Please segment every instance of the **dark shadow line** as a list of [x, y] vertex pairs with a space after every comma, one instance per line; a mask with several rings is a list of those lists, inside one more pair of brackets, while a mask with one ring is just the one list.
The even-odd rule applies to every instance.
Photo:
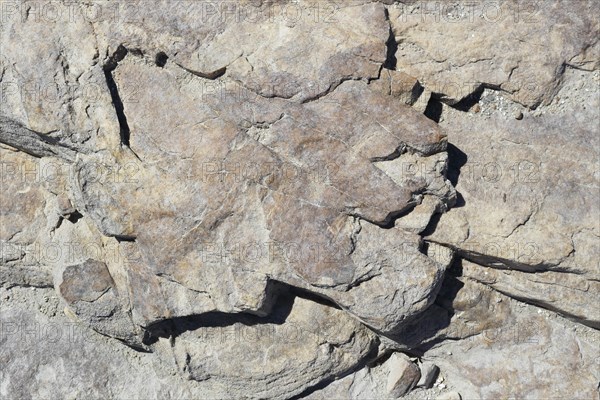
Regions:
[[116, 68], [119, 62], [127, 55], [128, 51], [122, 44], [113, 55], [109, 59], [104, 67], [104, 73], [106, 81], [111, 97], [113, 105], [114, 106], [120, 128], [120, 135], [121, 143], [129, 148], [130, 142], [130, 130], [124, 110], [124, 106], [112, 73]]

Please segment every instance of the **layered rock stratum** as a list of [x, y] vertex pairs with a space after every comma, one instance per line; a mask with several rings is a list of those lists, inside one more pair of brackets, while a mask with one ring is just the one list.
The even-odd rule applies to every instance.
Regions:
[[600, 309], [597, 301], [600, 285], [600, 29], [596, 1], [374, 1], [241, 0], [237, 1], [23, 1], [0, 2], [0, 155], [2, 191], [0, 195], [0, 392], [2, 398], [221, 399], [386, 399], [597, 398], [600, 375]]

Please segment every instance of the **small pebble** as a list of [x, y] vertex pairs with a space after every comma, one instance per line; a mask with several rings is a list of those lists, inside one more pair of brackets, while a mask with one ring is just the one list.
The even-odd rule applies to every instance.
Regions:
[[522, 120], [524, 116], [522, 112], [519, 111], [515, 116], [516, 119], [518, 120]]
[[439, 368], [434, 364], [430, 362], [424, 362], [420, 367], [421, 373], [421, 377], [416, 386], [427, 388], [428, 389], [432, 387], [436, 380], [439, 375]]

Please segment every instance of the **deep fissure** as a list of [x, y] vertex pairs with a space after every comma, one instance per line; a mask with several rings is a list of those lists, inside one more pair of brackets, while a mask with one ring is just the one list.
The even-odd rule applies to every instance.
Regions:
[[122, 99], [119, 93], [118, 87], [113, 76], [113, 72], [117, 67], [119, 62], [123, 60], [128, 53], [128, 51], [124, 46], [120, 45], [115, 53], [108, 60], [104, 67], [104, 73], [107, 85], [117, 117], [120, 129], [120, 134], [121, 144], [130, 147], [130, 130], [126, 116], [124, 111], [124, 107]]

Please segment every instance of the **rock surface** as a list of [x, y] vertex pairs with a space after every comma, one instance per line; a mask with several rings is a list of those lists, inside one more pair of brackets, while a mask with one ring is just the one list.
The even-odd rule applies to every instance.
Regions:
[[[419, 193], [429, 191], [429, 182], [394, 179], [370, 163], [388, 156], [389, 148], [400, 148], [400, 154], [412, 149], [424, 156], [444, 150], [444, 138], [434, 125], [406, 107], [385, 105], [386, 97], [373, 94], [364, 83], [347, 82], [321, 100], [302, 105], [259, 97], [254, 100], [252, 115], [239, 115], [247, 103], [235, 99], [205, 98], [202, 109], [198, 110], [194, 82], [176, 91], [178, 70], [170, 74], [154, 66], [138, 65], [125, 62], [115, 70], [115, 81], [122, 87], [135, 84], [146, 94], [133, 104], [125, 103], [132, 135], [131, 148], [143, 162], [130, 158], [136, 167], [136, 183], [86, 184], [86, 164], [77, 167], [82, 206], [105, 234], [120, 237], [132, 237], [141, 256], [140, 268], [146, 275], [131, 276], [130, 281], [144, 281], [144, 285], [181, 286], [180, 291], [187, 291], [194, 309], [162, 307], [145, 301], [143, 307], [157, 311], [159, 315], [149, 315], [147, 310], [138, 310], [144, 325], [163, 318], [215, 311], [250, 311], [263, 314], [268, 296], [246, 291], [262, 287], [265, 292], [271, 279], [318, 291], [378, 329], [391, 332], [400, 320], [420, 311], [428, 304], [417, 303], [425, 296], [419, 291], [405, 297], [403, 303], [372, 304], [373, 296], [363, 294], [369, 285], [353, 288], [359, 282], [373, 278], [377, 286], [392, 282], [425, 282], [406, 287], [434, 288], [442, 270], [436, 265], [417, 253], [419, 238], [397, 231], [385, 237], [374, 224], [384, 224], [392, 215], [403, 212], [419, 202]], [[385, 253], [414, 241], [414, 256], [422, 260], [418, 269], [408, 270], [402, 266], [413, 259], [391, 259], [389, 270], [371, 256], [375, 253]], [[159, 126], [148, 125], [155, 101], [152, 93], [161, 93], [167, 108], [181, 114]], [[343, 104], [357, 104], [359, 99], [382, 109], [377, 120], [370, 121], [366, 115], [349, 114]], [[220, 284], [210, 287], [211, 277], [225, 272], [232, 277], [233, 289]], [[453, 192], [437, 170], [443, 186], [434, 194], [448, 204]], [[399, 113], [406, 114], [405, 121], [416, 129], [395, 130], [392, 123]], [[164, 129], [171, 131], [168, 149], [155, 146]], [[198, 132], [197, 147], [193, 149], [185, 139], [192, 132]], [[193, 117], [188, 126], [198, 125], [198, 130], [183, 129], [185, 116]], [[122, 169], [117, 159], [98, 161]], [[373, 132], [368, 144], [359, 136], [365, 132]], [[371, 316], [389, 308], [389, 316], [384, 318]], [[134, 289], [132, 302], [135, 308], [140, 302]], [[178, 149], [172, 147], [178, 134], [182, 137]], [[158, 182], [167, 189], [162, 194], [155, 190]], [[368, 244], [390, 242], [376, 250]], [[140, 200], [161, 196], [161, 200], [145, 203]], [[355, 179], [355, 174], [364, 170], [364, 178]], [[419, 121], [431, 129], [419, 130]], [[165, 224], [173, 227], [169, 233], [164, 231]], [[160, 237], [162, 249], [155, 248]], [[153, 68], [159, 76], [151, 78]]]
[[[395, 399], [405, 396], [416, 383], [415, 379], [420, 375], [419, 368], [407, 356], [401, 353], [391, 353], [384, 359], [368, 365], [363, 368], [332, 383], [320, 390], [315, 391], [305, 398], [313, 400], [338, 399]], [[405, 398], [410, 398], [414, 393]]]
[[583, 0], [567, 5], [558, 1], [550, 1], [542, 3], [512, 0], [504, 0], [495, 2], [437, 2], [429, 1], [401, 2], [389, 8], [390, 19], [397, 48], [395, 52], [396, 68], [415, 77], [431, 92], [450, 104], [457, 103], [483, 87], [493, 87], [508, 93], [512, 99], [526, 106], [535, 108], [541, 104], [548, 105], [558, 90], [566, 66], [591, 70], [597, 69], [600, 52], [598, 37], [598, 20], [594, 12], [595, 2]]
[[198, 317], [191, 321], [183, 319], [174, 323], [174, 345], [163, 343], [170, 350], [158, 349], [162, 357], [175, 360], [176, 367], [190, 379], [201, 382], [209, 391], [232, 396], [245, 392], [261, 398], [287, 398], [299, 393], [322, 381], [347, 373], [358, 363], [370, 362], [377, 353], [377, 346], [375, 335], [359, 323], [339, 310], [297, 297], [282, 300], [266, 319], [248, 316], [235, 317], [209, 314], [206, 318]]
[[72, 2], [3, 2], [0, 15], [0, 398], [289, 399], [364, 399], [595, 398], [598, 394], [600, 206], [600, 99], [599, 26], [593, 1], [535, 3], [513, 0], [483, 3], [354, 0], [346, 2], [292, 0]]
[[501, 118], [463, 120], [457, 111], [447, 108], [444, 120], [439, 123], [454, 132], [452, 148], [456, 160], [449, 173], [464, 206], [455, 208], [441, 217], [429, 239], [450, 246], [465, 258], [498, 270], [468, 269], [470, 276], [514, 297], [554, 310], [588, 325], [598, 328], [600, 312], [595, 298], [599, 290], [600, 266], [597, 255], [600, 251], [600, 208], [600, 170], [597, 162], [600, 151], [600, 132], [597, 124], [589, 124], [588, 120], [596, 118], [600, 104], [600, 98], [597, 91], [589, 97], [589, 103], [570, 112], [553, 115], [529, 116], [510, 125]]
[[418, 367], [408, 359], [408, 357], [400, 353], [396, 353], [391, 356], [387, 363], [389, 371], [386, 383], [386, 390], [391, 396], [396, 398], [404, 396], [416, 386], [421, 377], [421, 373]]
[[[0, 377], [2, 384], [0, 392], [3, 398], [132, 398], [165, 399], [188, 398], [192, 396], [195, 388], [186, 380], [164, 367], [164, 363], [157, 363], [152, 353], [137, 352], [115, 340], [106, 338], [69, 319], [61, 312], [59, 299], [55, 292], [47, 289], [14, 288], [9, 291], [0, 288], [2, 303], [0, 310], [0, 362], [2, 366]], [[205, 392], [205, 396], [215, 398], [218, 394]]]
[[[463, 286], [449, 305], [460, 307], [451, 318], [451, 322], [444, 330], [444, 336], [454, 339], [440, 342], [427, 351], [426, 357], [440, 366], [450, 384], [465, 398], [495, 398], [523, 396], [534, 398], [548, 398], [561, 397], [568, 393], [574, 398], [592, 398], [598, 394], [594, 382], [598, 380], [600, 373], [597, 363], [597, 351], [598, 331], [580, 325], [572, 324], [560, 317], [513, 300], [465, 277], [457, 281]], [[556, 376], [568, 376], [568, 379], [556, 380]]]
[[428, 389], [431, 388], [437, 379], [439, 374], [439, 367], [431, 362], [426, 362], [420, 365], [421, 377], [416, 385], [419, 387], [423, 387]]

